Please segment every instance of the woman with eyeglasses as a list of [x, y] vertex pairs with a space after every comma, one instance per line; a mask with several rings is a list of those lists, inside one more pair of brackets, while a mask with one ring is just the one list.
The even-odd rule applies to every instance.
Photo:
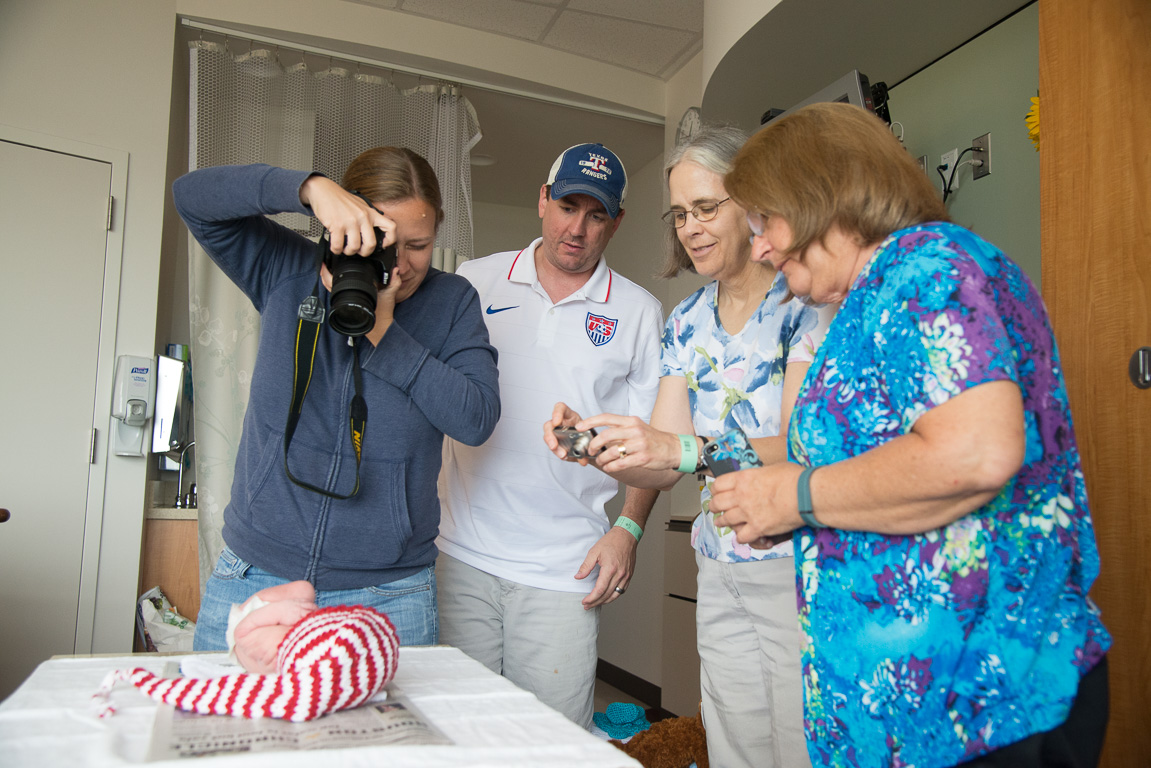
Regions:
[[[742, 430], [764, 462], [787, 460], [783, 437], [792, 405], [832, 310], [815, 308], [791, 297], [784, 278], [767, 262], [753, 260], [746, 212], [726, 193], [722, 179], [747, 135], [735, 128], [707, 126], [672, 151], [665, 166], [671, 209], [667, 213], [668, 255], [664, 278], [688, 269], [713, 280], [681, 302], [670, 314], [664, 330], [660, 387], [650, 426], [636, 418], [603, 413], [583, 420], [561, 403], [552, 417], [557, 423], [600, 432], [588, 445], [597, 467], [630, 485], [668, 489], [686, 475], [702, 474], [705, 443], [733, 429]], [[809, 764], [803, 733], [795, 575], [790, 538], [771, 547], [772, 541], [737, 542], [730, 528], [717, 524], [710, 508], [710, 476], [701, 491], [702, 512], [694, 521], [691, 537], [698, 566], [697, 641], [701, 662], [702, 711], [711, 765], [800, 767]], [[545, 439], [559, 457], [566, 457], [548, 430]]]
[[797, 295], [842, 303], [791, 410], [788, 462], [719, 477], [713, 487], [712, 508], [742, 543], [795, 531], [807, 735], [812, 761], [821, 766], [1026, 767], [1097, 765], [1106, 728], [1108, 700], [1106, 653], [1112, 641], [1088, 593], [1099, 571], [1099, 560], [1059, 354], [1042, 299], [1022, 270], [993, 245], [951, 222], [933, 186], [883, 122], [862, 109], [844, 104], [815, 104], [771, 122], [742, 148], [725, 180], [729, 194], [746, 206], [755, 238], [752, 257], [770, 259]]

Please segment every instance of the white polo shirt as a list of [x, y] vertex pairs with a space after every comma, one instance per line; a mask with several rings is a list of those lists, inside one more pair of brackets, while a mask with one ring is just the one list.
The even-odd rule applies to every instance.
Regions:
[[578, 581], [573, 577], [590, 549], [609, 528], [604, 506], [619, 490], [618, 482], [598, 470], [557, 459], [543, 443], [542, 426], [560, 400], [585, 417], [607, 412], [649, 419], [658, 390], [662, 317], [661, 304], [644, 289], [609, 269], [603, 257], [585, 286], [554, 305], [536, 276], [535, 251], [543, 239], [538, 239], [521, 252], [509, 251], [466, 262], [457, 269], [479, 292], [492, 344], [498, 349], [502, 417], [489, 440], [476, 448], [445, 438], [439, 488], [442, 516], [437, 544], [443, 552], [487, 573], [533, 587], [566, 592], [591, 592], [596, 575]]

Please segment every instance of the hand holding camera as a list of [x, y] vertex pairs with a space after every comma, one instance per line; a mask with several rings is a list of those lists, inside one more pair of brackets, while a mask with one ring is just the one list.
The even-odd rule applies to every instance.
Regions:
[[557, 427], [552, 430], [557, 440], [558, 446], [566, 452], [567, 457], [577, 459], [587, 458], [591, 456], [589, 445], [591, 441], [596, 435], [596, 431], [592, 429], [581, 431], [577, 430], [573, 427]]
[[312, 175], [302, 184], [300, 190], [301, 202], [312, 208], [313, 214], [330, 234], [333, 253], [368, 256], [374, 252], [378, 244], [376, 230], [383, 230], [385, 236], [383, 246], [394, 245], [396, 228], [394, 222], [361, 197], [344, 189], [332, 180], [320, 175]]
[[[321, 280], [331, 293], [330, 323], [337, 332], [353, 337], [367, 334], [377, 326], [377, 317], [389, 323], [394, 302], [383, 302], [377, 313], [377, 296], [393, 282], [393, 272], [396, 266], [395, 223], [359, 195], [347, 191], [326, 177], [316, 175], [308, 178], [300, 188], [300, 201], [311, 207], [316, 217], [328, 232], [329, 248], [321, 272]], [[391, 285], [392, 295], [398, 290], [399, 285]]]
[[731, 472], [763, 466], [761, 459], [742, 430], [735, 428], [718, 437], [715, 441], [708, 443], [704, 450], [704, 462], [715, 477]]
[[580, 421], [580, 415], [562, 402], [557, 402], [554, 407], [551, 419], [543, 424], [544, 444], [559, 458], [570, 461], [575, 461], [587, 465], [587, 445], [594, 436], [594, 430], [590, 435], [576, 431], [573, 426]]
[[[680, 457], [680, 442], [677, 435], [655, 429], [638, 417], [604, 413], [584, 418], [563, 403], [557, 403], [553, 411], [552, 419], [545, 423], [545, 443], [559, 457], [586, 465], [590, 462], [609, 474], [635, 469], [656, 470], [673, 469], [678, 466]], [[582, 432], [578, 426], [586, 427]]]

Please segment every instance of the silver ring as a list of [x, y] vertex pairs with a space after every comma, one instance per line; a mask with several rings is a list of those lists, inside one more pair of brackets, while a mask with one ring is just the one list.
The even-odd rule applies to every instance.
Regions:
[[621, 595], [626, 591], [618, 586], [615, 587], [615, 592]]
[[620, 458], [626, 458], [627, 450], [624, 444], [620, 443], [617, 447], [618, 454]]

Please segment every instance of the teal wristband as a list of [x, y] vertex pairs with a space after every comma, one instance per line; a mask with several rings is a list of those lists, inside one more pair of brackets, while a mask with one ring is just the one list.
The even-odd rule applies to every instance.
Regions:
[[825, 525], [816, 520], [813, 511], [810, 486], [810, 476], [818, 467], [811, 466], [804, 469], [799, 477], [797, 485], [797, 498], [799, 515], [805, 524], [813, 528], [825, 528]]
[[706, 436], [700, 437], [702, 444], [699, 449], [699, 457], [694, 471], [697, 473], [703, 473], [707, 468], [706, 455], [707, 447], [711, 440]]
[[681, 445], [680, 465], [678, 471], [684, 473], [691, 473], [696, 471], [699, 457], [696, 436], [679, 434], [677, 436]]
[[643, 533], [643, 529], [634, 521], [627, 517], [621, 515], [616, 520], [613, 526], [623, 528], [635, 537], [637, 543], [641, 540]]

